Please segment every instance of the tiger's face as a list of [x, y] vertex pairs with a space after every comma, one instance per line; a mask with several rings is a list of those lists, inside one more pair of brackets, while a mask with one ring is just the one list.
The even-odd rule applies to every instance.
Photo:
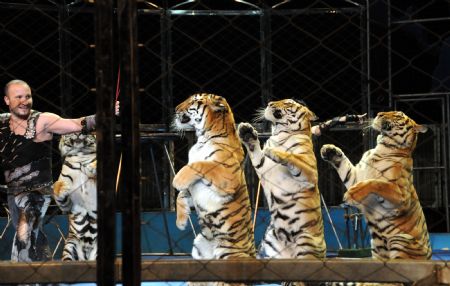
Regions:
[[184, 130], [194, 128], [197, 130], [204, 130], [212, 128], [218, 119], [226, 120], [230, 122], [234, 122], [230, 108], [225, 98], [217, 95], [204, 93], [199, 93], [191, 96], [177, 106], [175, 110], [174, 127], [178, 130]]
[[373, 129], [380, 132], [382, 137], [391, 138], [395, 144], [401, 147], [410, 147], [415, 145], [417, 138], [417, 133], [423, 133], [427, 131], [427, 127], [422, 125], [417, 124], [416, 122], [400, 111], [390, 111], [388, 112], [379, 112], [374, 120], [372, 124]]
[[91, 154], [96, 152], [96, 136], [92, 134], [85, 135], [80, 133], [73, 133], [69, 134], [62, 135], [59, 144], [59, 149], [62, 157], [68, 156], [72, 156], [82, 154]]
[[317, 116], [305, 106], [291, 99], [284, 99], [282, 100], [269, 102], [267, 107], [264, 112], [265, 119], [271, 122], [275, 125], [281, 126], [285, 129], [288, 129], [294, 131], [298, 131], [310, 129], [310, 121], [317, 120]]

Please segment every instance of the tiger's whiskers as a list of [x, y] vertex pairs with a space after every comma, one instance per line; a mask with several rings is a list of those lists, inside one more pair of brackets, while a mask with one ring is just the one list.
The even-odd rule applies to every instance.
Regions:
[[370, 132], [372, 125], [372, 124], [374, 120], [373, 118], [367, 118], [369, 119], [365, 119], [360, 123], [362, 127], [361, 130], [361, 134], [362, 132], [363, 136], [368, 134]]
[[180, 137], [182, 140], [185, 136], [185, 130], [181, 128], [180, 129], [176, 123], [176, 119], [174, 119], [171, 123], [170, 125], [171, 129], [175, 131]]
[[263, 107], [261, 107], [257, 109], [254, 115], [254, 117], [252, 121], [252, 123], [254, 123], [263, 122], [265, 119], [265, 108]]

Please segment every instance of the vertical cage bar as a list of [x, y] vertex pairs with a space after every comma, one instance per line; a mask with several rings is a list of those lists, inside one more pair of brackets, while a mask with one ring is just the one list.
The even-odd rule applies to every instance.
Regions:
[[[161, 90], [163, 106], [167, 107], [165, 112], [162, 113], [163, 118], [162, 119], [166, 130], [170, 132], [171, 117], [170, 115], [174, 113], [173, 105], [174, 107], [172, 69], [172, 56], [171, 58], [172, 50], [172, 31], [171, 14], [169, 10], [169, 4], [167, 0], [163, 0], [163, 8], [160, 15], [160, 21], [161, 37], [160, 41], [161, 47]], [[166, 192], [164, 187], [160, 196], [162, 196], [162, 203], [161, 207], [163, 212], [167, 209], [175, 207], [174, 202], [175, 192], [170, 183]], [[164, 173], [164, 178], [171, 182], [173, 178], [173, 174], [170, 172]], [[165, 170], [169, 167], [167, 160], [163, 157], [162, 162]], [[173, 152], [173, 142], [169, 140], [171, 146], [170, 150]]]
[[[369, 101], [369, 118], [373, 118], [377, 112], [384, 110], [387, 108], [392, 108], [391, 103], [389, 89], [389, 49], [387, 36], [389, 32], [388, 17], [389, 4], [383, 0], [378, 0], [374, 1], [366, 1], [368, 7], [367, 11], [368, 19], [368, 36], [374, 38], [374, 41], [369, 41], [368, 50], [370, 55], [369, 62], [369, 78], [370, 82], [368, 99]], [[375, 144], [373, 130], [369, 133], [371, 145], [370, 148], [374, 148]], [[383, 60], [378, 60], [377, 63], [372, 65], [370, 61], [372, 59], [385, 59]]]
[[118, 19], [120, 60], [121, 72], [121, 84], [123, 108], [121, 118], [122, 122], [123, 172], [122, 176], [124, 185], [121, 189], [124, 192], [121, 194], [122, 202], [122, 239], [123, 263], [122, 267], [123, 279], [123, 285], [127, 286], [136, 285], [140, 285], [141, 281], [141, 222], [140, 217], [141, 207], [140, 184], [140, 148], [139, 125], [140, 116], [138, 90], [137, 47], [137, 7], [136, 0], [130, 1], [118, 1], [117, 15]]
[[260, 18], [260, 30], [261, 52], [261, 97], [261, 106], [266, 106], [270, 99], [272, 95], [272, 62], [271, 55], [272, 51], [271, 40], [271, 7], [267, 3], [263, 3], [263, 9]]
[[449, 184], [448, 179], [450, 175], [449, 172], [450, 153], [448, 148], [450, 140], [450, 126], [449, 128], [450, 120], [450, 100], [449, 98], [450, 94], [445, 94], [444, 97], [445, 106], [445, 110], [444, 121], [446, 121], [444, 124], [444, 146], [443, 150], [444, 154], [443, 154], [445, 170], [444, 179], [445, 177], [444, 184], [444, 191], [443, 196], [445, 212], [446, 226], [446, 231], [450, 233], [450, 224], [449, 201], [449, 188], [448, 190]]
[[66, 0], [63, 4], [58, 6], [58, 18], [59, 48], [60, 74], [60, 88], [61, 92], [60, 107], [61, 115], [64, 117], [73, 117], [72, 110], [72, 89], [71, 82], [68, 76], [70, 73], [70, 65], [69, 65], [71, 57], [71, 48], [70, 39], [67, 34], [66, 30], [69, 26], [68, 21], [70, 10], [69, 6], [66, 5]]
[[113, 111], [114, 107], [114, 97], [113, 93], [114, 81], [113, 56], [114, 52], [113, 43], [113, 0], [97, 0], [95, 3], [96, 7], [95, 11], [96, 39], [96, 79], [97, 101], [97, 168], [98, 166], [97, 177], [98, 217], [98, 246], [97, 269], [97, 284], [101, 286], [110, 286], [115, 285], [115, 201], [114, 175], [111, 171], [111, 167], [114, 163], [114, 116]]
[[388, 52], [388, 85], [389, 103], [389, 107], [392, 108], [393, 106], [393, 96], [392, 75], [392, 29], [391, 8], [391, 1], [389, 0], [387, 2], [387, 14], [388, 12], [387, 21], [388, 29], [387, 33], [388, 49], [387, 54]]
[[[373, 118], [372, 101], [372, 92], [371, 75], [372, 77], [371, 68], [372, 70], [371, 63], [371, 34], [370, 23], [371, 17], [370, 10], [370, 4], [369, 0], [366, 0], [365, 4], [366, 4], [365, 12], [366, 20], [366, 47], [367, 55], [366, 53], [367, 70], [367, 74], [366, 78], [367, 82], [367, 95], [366, 93], [367, 101], [367, 114], [368, 118]], [[371, 130], [366, 137], [367, 138], [365, 144], [364, 144], [367, 149], [374, 147], [373, 133]]]
[[[168, 107], [169, 114], [172, 114], [173, 110], [173, 93], [172, 70], [172, 56], [171, 58], [172, 50], [172, 41], [171, 34], [172, 30], [171, 19], [171, 13], [168, 6], [168, 1], [163, 1], [163, 8], [161, 11], [160, 19], [161, 39], [161, 72], [162, 76], [161, 81], [162, 97], [163, 105]], [[167, 114], [163, 112], [163, 116], [162, 120], [166, 126], [166, 130], [169, 130], [170, 122], [171, 118]]]
[[[370, 83], [370, 56], [369, 45], [370, 41], [369, 28], [369, 11], [368, 2], [366, 2], [365, 6], [361, 5], [359, 6], [360, 28], [360, 36], [361, 58], [361, 86], [362, 108], [362, 113], [366, 113], [368, 118], [371, 118]], [[362, 136], [364, 150], [368, 150], [371, 145], [371, 136]]]
[[368, 113], [369, 109], [370, 100], [368, 100], [369, 86], [370, 82], [367, 76], [369, 72], [368, 65], [369, 65], [368, 58], [369, 51], [368, 48], [368, 39], [369, 37], [367, 29], [368, 29], [367, 23], [367, 19], [368, 7], [360, 6], [359, 7], [360, 40], [361, 56], [361, 85], [362, 107], [362, 113]]

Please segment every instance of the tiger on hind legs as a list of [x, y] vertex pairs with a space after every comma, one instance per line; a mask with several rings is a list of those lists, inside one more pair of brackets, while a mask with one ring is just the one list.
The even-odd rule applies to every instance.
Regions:
[[[265, 144], [263, 149], [261, 149], [257, 131], [248, 122], [239, 124], [238, 131], [241, 141], [246, 148], [252, 163], [259, 178], [270, 210], [271, 219], [258, 253], [262, 257], [275, 258], [324, 259], [326, 254], [326, 248], [324, 236], [318, 180], [317, 165], [312, 143], [311, 122], [317, 118], [307, 107], [292, 99], [286, 99], [278, 101], [270, 102], [261, 115], [272, 124], [272, 134]], [[283, 285], [302, 285], [304, 282], [284, 282]]]
[[[235, 123], [232, 111], [225, 98], [212, 94], [201, 93], [192, 95], [176, 107], [174, 126], [178, 131], [188, 130], [194, 128], [197, 136], [197, 141], [191, 148], [189, 152], [189, 162], [175, 176], [173, 180], [173, 187], [180, 191], [177, 198], [177, 227], [182, 230], [186, 227], [189, 217], [191, 206], [195, 208], [201, 230], [194, 240], [192, 253], [193, 259], [231, 259], [254, 258], [256, 253], [251, 222], [251, 208], [244, 173], [242, 168], [244, 153], [236, 132]], [[239, 283], [215, 282], [196, 282], [189, 284], [202, 285], [246, 285]]]
[[[347, 190], [343, 201], [360, 209], [365, 216], [371, 235], [372, 257], [379, 260], [404, 259], [427, 260], [431, 258], [431, 247], [425, 219], [413, 182], [413, 164], [412, 153], [416, 146], [418, 133], [426, 132], [427, 128], [418, 124], [402, 112], [398, 111], [379, 112], [372, 124], [372, 128], [380, 132], [377, 138], [377, 145], [363, 154], [362, 158], [358, 164], [354, 166], [339, 147], [327, 144], [321, 147], [321, 157], [335, 168]], [[381, 285], [402, 285], [400, 284], [386, 284]]]

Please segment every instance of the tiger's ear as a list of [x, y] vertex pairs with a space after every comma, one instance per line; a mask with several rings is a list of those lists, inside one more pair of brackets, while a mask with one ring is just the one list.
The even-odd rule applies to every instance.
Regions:
[[424, 125], [416, 124], [414, 127], [415, 132], [417, 133], [421, 132], [419, 133], [425, 133], [428, 129], [429, 128]]
[[225, 104], [218, 100], [214, 100], [216, 101], [213, 101], [212, 108], [215, 112], [228, 112], [228, 108]]

